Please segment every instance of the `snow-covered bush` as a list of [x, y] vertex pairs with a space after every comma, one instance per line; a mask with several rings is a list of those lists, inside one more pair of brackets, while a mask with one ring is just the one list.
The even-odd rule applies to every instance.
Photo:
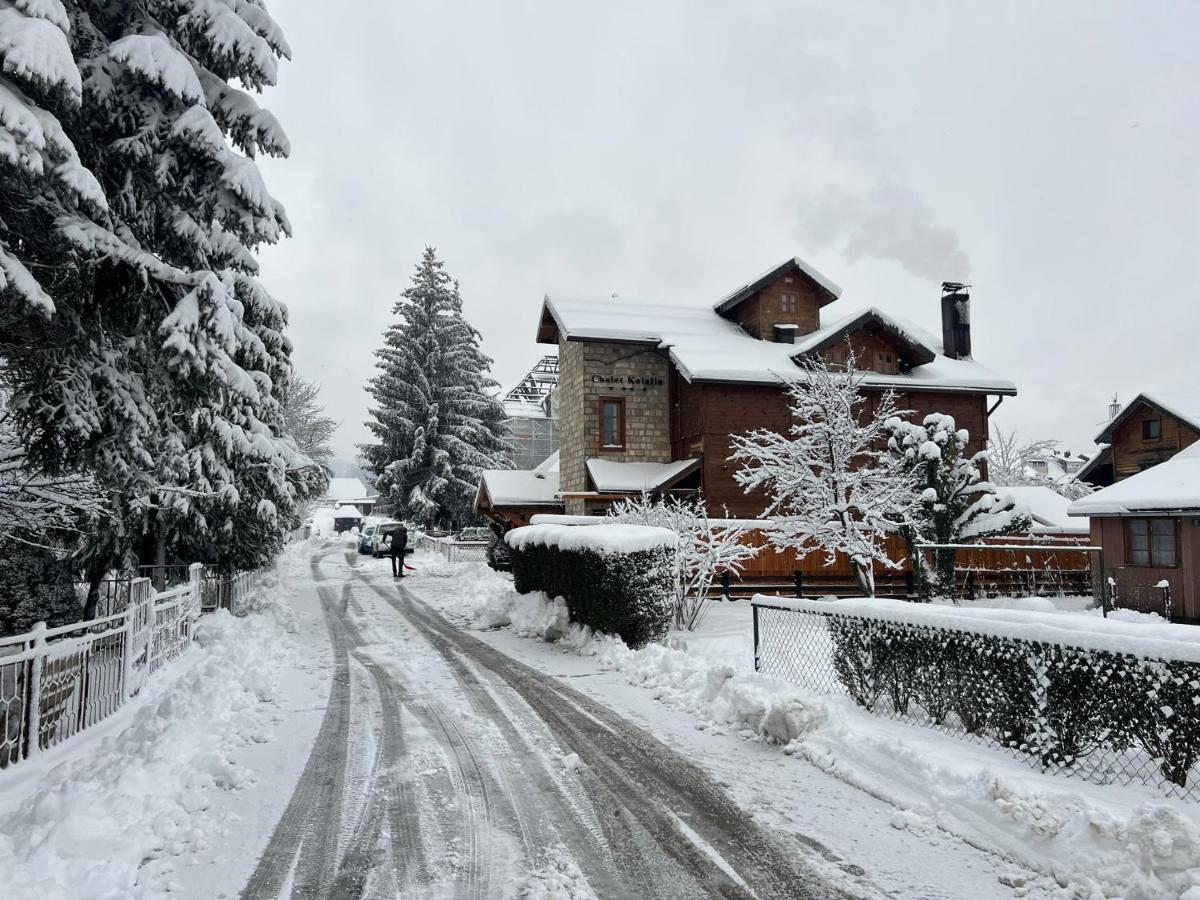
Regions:
[[1071, 770], [1095, 752], [1141, 753], [1157, 764], [1163, 781], [1184, 789], [1200, 755], [1200, 664], [1192, 661], [1148, 658], [1130, 653], [1063, 645], [994, 633], [989, 634], [854, 615], [825, 616], [833, 648], [833, 667], [839, 682], [859, 706], [985, 737], [1035, 758], [1045, 768]]
[[598, 632], [617, 635], [631, 647], [639, 647], [665, 636], [674, 615], [674, 558], [678, 537], [664, 528], [632, 525], [581, 526], [535, 525], [511, 530], [505, 537], [512, 554], [514, 585], [519, 594], [541, 591], [549, 598], [562, 597], [567, 604], [571, 622], [587, 626]]
[[874, 596], [874, 566], [899, 569], [903, 562], [890, 558], [883, 539], [900, 528], [920, 500], [904, 461], [886, 448], [889, 420], [908, 413], [898, 409], [893, 391], [869, 399], [863, 388], [865, 374], [855, 368], [856, 358], [851, 346], [847, 365], [832, 368], [819, 359], [803, 361], [801, 376], [787, 378], [793, 423], [787, 436], [763, 428], [732, 437], [731, 461], [743, 465], [734, 477], [745, 490], [764, 489], [770, 498], [762, 517], [773, 520], [769, 538], [778, 548], [794, 548], [800, 555], [815, 551], [824, 553], [826, 565], [834, 565], [840, 553], [849, 558], [864, 593]]
[[638, 498], [618, 502], [609, 509], [609, 517], [619, 522], [660, 527], [674, 532], [679, 539], [674, 559], [674, 573], [675, 627], [694, 630], [702, 617], [713, 582], [720, 572], [740, 573], [743, 564], [757, 555], [759, 548], [743, 542], [746, 527], [726, 520], [710, 520], [704, 502], [696, 499], [652, 498], [644, 494]]
[[965, 455], [970, 433], [965, 429], [956, 429], [954, 418], [937, 412], [926, 416], [920, 425], [894, 417], [886, 423], [890, 433], [889, 446], [908, 467], [922, 501], [912, 509], [902, 531], [908, 541], [921, 594], [935, 593], [940, 596], [953, 596], [956, 588], [955, 571], [956, 552], [951, 549], [934, 550], [935, 563], [932, 572], [924, 555], [912, 547], [918, 541], [942, 544], [980, 541], [989, 537], [1024, 531], [1031, 525], [1028, 511], [1009, 496], [999, 497], [993, 484], [982, 478], [982, 465], [988, 461], [988, 450], [982, 450], [969, 457]]

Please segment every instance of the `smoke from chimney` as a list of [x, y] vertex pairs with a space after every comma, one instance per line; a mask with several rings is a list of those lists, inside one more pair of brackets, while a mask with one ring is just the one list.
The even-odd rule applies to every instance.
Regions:
[[948, 358], [963, 359], [970, 358], [972, 353], [971, 342], [969, 285], [957, 282], [946, 281], [942, 285], [941, 310], [943, 338], [943, 351]]
[[865, 257], [890, 260], [898, 263], [911, 274], [936, 281], [948, 277], [965, 281], [970, 275], [970, 264], [954, 230], [935, 224], [933, 212], [915, 192], [889, 184], [881, 184], [867, 191], [855, 191], [835, 185], [828, 186], [821, 197], [803, 210], [797, 230], [798, 237], [806, 247], [836, 245], [851, 264]]

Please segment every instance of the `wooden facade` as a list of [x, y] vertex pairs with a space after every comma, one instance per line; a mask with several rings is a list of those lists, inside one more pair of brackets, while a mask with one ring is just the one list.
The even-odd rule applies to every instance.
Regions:
[[[703, 458], [701, 488], [711, 514], [753, 519], [763, 513], [767, 498], [760, 492], [746, 494], [733, 478], [737, 467], [727, 459], [732, 452], [732, 437], [760, 427], [785, 434], [792, 424], [790, 399], [782, 386], [763, 385], [691, 384], [676, 374], [671, 380], [671, 444], [674, 459]], [[898, 405], [903, 410], [911, 410], [916, 421], [933, 412], [953, 415], [959, 428], [966, 428], [970, 432], [969, 454], [984, 449], [988, 431], [986, 396], [976, 393], [911, 391], [898, 394]], [[871, 413], [880, 396], [880, 391], [867, 393], [870, 404], [864, 407], [864, 416]]]
[[[1168, 517], [1175, 523], [1176, 541], [1176, 565], [1168, 567], [1132, 565], [1126, 531], [1128, 521], [1135, 516], [1108, 516], [1091, 518], [1091, 541], [1104, 549], [1106, 575], [1112, 578], [1116, 605], [1165, 615], [1168, 611], [1162, 607], [1169, 595], [1172, 608], [1169, 612], [1172, 618], [1198, 622], [1200, 618], [1200, 512], [1188, 516]], [[1165, 594], [1160, 586], [1164, 581], [1169, 594]]]
[[1174, 414], [1146, 400], [1142, 400], [1126, 411], [1109, 431], [1114, 478], [1119, 481], [1167, 460], [1183, 449], [1200, 439], [1200, 431]]

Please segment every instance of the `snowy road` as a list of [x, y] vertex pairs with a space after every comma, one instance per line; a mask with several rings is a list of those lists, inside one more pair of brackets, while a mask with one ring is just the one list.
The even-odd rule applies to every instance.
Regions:
[[794, 838], [758, 827], [708, 776], [659, 741], [594, 701], [538, 673], [453, 626], [393, 581], [361, 570], [339, 552], [311, 561], [335, 653], [335, 670], [329, 704], [310, 759], [242, 897], [246, 898], [419, 896], [784, 897], [824, 898], [875, 895], [872, 887]]

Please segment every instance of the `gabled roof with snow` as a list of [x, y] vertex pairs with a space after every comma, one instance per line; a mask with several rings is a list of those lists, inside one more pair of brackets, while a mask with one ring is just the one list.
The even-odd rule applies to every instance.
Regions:
[[587, 471], [596, 490], [602, 493], [646, 492], [667, 489], [700, 467], [700, 459], [681, 460], [668, 463], [640, 462], [620, 462], [612, 460], [592, 458], [586, 461]]
[[488, 498], [493, 506], [562, 506], [562, 501], [558, 498], [559, 476], [557, 471], [540, 471], [536, 470], [487, 470], [482, 473], [479, 492]]
[[1015, 395], [1015, 385], [971, 359], [951, 359], [943, 355], [940, 340], [905, 320], [888, 315], [873, 307], [847, 315], [792, 344], [759, 340], [707, 308], [647, 303], [604, 297], [567, 297], [546, 295], [538, 340], [552, 342], [551, 327], [567, 340], [619, 342], [652, 346], [666, 350], [681, 374], [689, 381], [774, 384], [782, 377], [794, 377], [802, 374], [793, 358], [812, 351], [823, 342], [836, 342], [857, 321], [875, 320], [933, 356], [932, 360], [895, 376], [864, 371], [864, 384], [873, 387], [893, 386], [900, 390], [959, 390]]
[[1200, 394], [1155, 391], [1140, 393], [1106, 424], [1096, 438], [1096, 443], [1111, 443], [1114, 430], [1131, 416], [1142, 403], [1147, 404], [1186, 423], [1200, 431]]
[[329, 486], [326, 492], [326, 499], [335, 501], [350, 500], [362, 500], [368, 498], [368, 490], [362, 481], [358, 478], [336, 477], [330, 479]]
[[1071, 504], [1069, 510], [1071, 516], [1117, 516], [1141, 513], [1192, 512], [1200, 511], [1200, 443], [1194, 443], [1164, 462], [1117, 482]]
[[763, 273], [758, 277], [735, 290], [713, 305], [713, 309], [719, 313], [725, 313], [730, 311], [743, 301], [787, 274], [797, 272], [811, 281], [823, 292], [822, 306], [832, 302], [840, 297], [842, 288], [799, 257], [793, 257]]
[[1033, 532], [1060, 531], [1086, 533], [1088, 528], [1086, 523], [1069, 515], [1070, 501], [1052, 489], [1043, 485], [999, 486], [996, 494], [1011, 496], [1028, 510], [1033, 521]]

